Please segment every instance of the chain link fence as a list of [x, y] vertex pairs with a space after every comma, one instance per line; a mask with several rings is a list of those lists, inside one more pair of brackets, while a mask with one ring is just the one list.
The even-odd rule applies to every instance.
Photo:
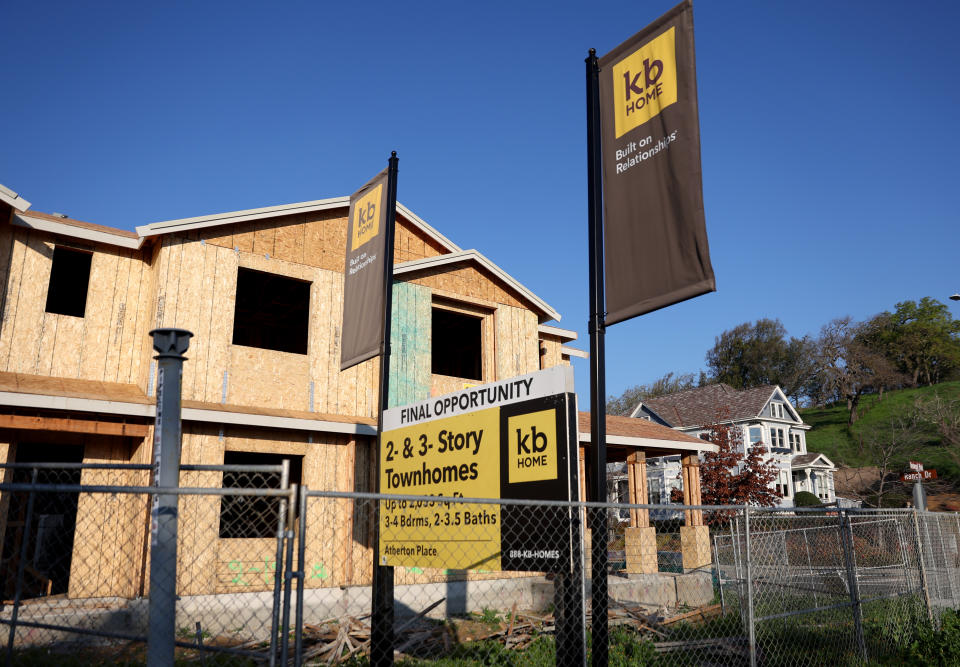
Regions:
[[[150, 465], [23, 463], [3, 466], [5, 484], [0, 484], [0, 575], [4, 591], [0, 622], [4, 627], [7, 662], [34, 664], [61, 663], [145, 663], [149, 628], [151, 505]], [[179, 519], [175, 625], [178, 657], [188, 660], [215, 654], [270, 661], [276, 643], [281, 606], [281, 560], [285, 554], [287, 509], [295, 492], [287, 482], [287, 466], [186, 466], [181, 466], [180, 489], [163, 491], [177, 494]]]
[[[371, 637], [371, 585], [374, 563], [394, 567], [394, 649], [398, 665], [579, 665], [589, 658], [591, 647], [591, 545], [603, 538], [609, 557], [607, 573], [609, 654], [612, 665], [861, 665], [897, 661], [924, 628], [936, 628], [943, 611], [960, 607], [960, 522], [957, 515], [899, 510], [774, 509], [505, 501], [307, 491], [291, 484], [285, 466], [183, 466], [178, 490], [177, 655], [181, 661], [236, 661], [240, 664], [368, 664]], [[8, 662], [144, 663], [148, 638], [151, 471], [149, 465], [25, 464], [5, 465], [0, 492], [2, 607], [0, 614]], [[607, 535], [592, 529], [606, 515]]]

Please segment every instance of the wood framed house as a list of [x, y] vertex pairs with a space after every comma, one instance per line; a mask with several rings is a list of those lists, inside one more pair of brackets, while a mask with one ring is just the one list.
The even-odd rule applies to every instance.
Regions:
[[[804, 423], [779, 386], [766, 385], [738, 391], [726, 384], [714, 384], [665, 396], [643, 400], [632, 410], [631, 417], [643, 419], [667, 426], [699, 438], [705, 438], [710, 433], [708, 428], [719, 416], [742, 430], [744, 448], [762, 442], [780, 470], [773, 486], [781, 498], [781, 506], [792, 506], [795, 493], [808, 490], [825, 503], [836, 502], [833, 477], [836, 467], [825, 455], [807, 452], [806, 433], [811, 427]], [[669, 503], [671, 489], [676, 487], [681, 465], [676, 457], [667, 457], [654, 464], [648, 464], [649, 488], [659, 493], [659, 500], [651, 502]]]
[[[156, 375], [149, 330], [174, 326], [194, 332], [182, 374], [182, 464], [270, 464], [291, 460], [291, 481], [316, 491], [373, 491], [379, 358], [339, 371], [340, 333], [348, 197], [342, 197], [154, 223], [126, 231], [32, 210], [29, 201], [0, 187], [0, 463], [81, 462], [86, 464], [151, 463]], [[400, 203], [396, 219], [390, 404], [397, 405], [562, 364], [584, 353], [568, 346], [578, 335], [550, 323], [561, 317], [553, 308], [477, 250], [464, 250]], [[104, 502], [102, 496], [78, 493], [68, 508], [40, 508], [37, 514], [61, 516], [60, 531], [72, 536], [66, 550], [73, 554], [55, 586], [70, 597], [137, 596], [145, 590], [148, 517], [146, 497], [130, 495]], [[224, 529], [220, 497], [191, 496], [180, 501], [181, 520], [208, 527], [180, 531], [180, 595], [269, 590], [271, 577], [238, 577], [248, 566], [263, 569], [275, 554], [275, 540], [254, 528]], [[309, 579], [308, 586], [333, 587], [370, 581], [372, 525], [359, 525], [349, 502], [340, 503], [330, 529], [342, 538], [308, 544], [306, 557], [323, 577]], [[150, 482], [147, 471], [84, 468], [71, 474], [70, 483], [143, 486]], [[243, 484], [224, 472], [182, 472], [181, 485], [212, 488]], [[662, 451], [699, 451], [709, 444], [660, 428]], [[0, 497], [0, 539], [14, 540], [23, 526], [8, 516], [8, 499]], [[636, 436], [628, 428], [620, 436], [624, 447], [649, 447], [660, 442], [655, 435]], [[398, 571], [397, 584], [419, 582], [428, 574]], [[14, 480], [13, 470], [5, 469], [3, 481]], [[109, 556], [96, 550], [111, 544]]]

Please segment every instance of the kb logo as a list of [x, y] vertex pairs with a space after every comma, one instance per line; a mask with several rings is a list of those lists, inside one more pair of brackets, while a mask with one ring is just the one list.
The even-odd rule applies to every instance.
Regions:
[[353, 212], [351, 240], [351, 251], [355, 250], [378, 235], [380, 219], [378, 210], [384, 185], [381, 183], [359, 199], [354, 205]]
[[675, 28], [672, 27], [612, 66], [615, 134], [617, 139], [630, 130], [648, 121], [677, 100], [677, 75], [675, 49]]
[[552, 409], [507, 418], [508, 444], [508, 475], [509, 483], [525, 482], [557, 479], [557, 448], [556, 411]]

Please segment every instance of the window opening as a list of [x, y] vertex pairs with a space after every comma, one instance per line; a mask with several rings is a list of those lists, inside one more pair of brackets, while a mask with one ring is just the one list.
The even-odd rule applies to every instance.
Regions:
[[311, 283], [274, 274], [239, 267], [237, 278], [237, 290], [232, 344], [306, 355], [308, 350], [309, 304]]
[[[279, 518], [280, 498], [236, 495], [222, 496], [219, 529], [219, 538], [271, 538], [276, 536]], [[280, 465], [284, 459], [290, 460], [289, 483], [301, 486], [302, 456], [285, 454], [270, 454], [228, 451], [224, 453], [224, 465]], [[280, 489], [281, 473], [241, 472], [223, 472], [223, 488]], [[296, 502], [287, 511], [296, 512]]]
[[440, 308], [432, 308], [432, 373], [460, 378], [482, 381], [482, 318], [463, 314]]
[[72, 249], [62, 246], [55, 246], [45, 308], [46, 312], [84, 318], [92, 257], [92, 253]]

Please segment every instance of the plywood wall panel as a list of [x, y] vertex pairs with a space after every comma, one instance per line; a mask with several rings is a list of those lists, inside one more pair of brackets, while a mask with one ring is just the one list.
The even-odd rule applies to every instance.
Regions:
[[44, 313], [41, 324], [35, 367], [32, 372], [38, 375], [51, 375], [57, 332], [57, 326], [60, 316], [55, 314], [48, 313]]
[[[200, 317], [204, 301], [210, 300], [210, 286], [204, 284], [206, 249], [205, 244], [188, 240], [181, 245], [180, 273], [177, 288], [176, 309], [173, 314], [173, 326], [191, 331], [194, 335], [190, 345], [191, 352], [195, 345], [205, 345], [196, 339], [202, 325]], [[189, 363], [195, 356], [191, 353], [184, 365], [182, 382], [184, 395], [193, 398], [197, 375], [203, 371], [196, 363]]]
[[107, 345], [105, 352], [104, 370], [100, 379], [111, 382], [116, 382], [121, 354], [121, 343], [128, 318], [127, 313], [127, 305], [130, 285], [133, 279], [132, 275], [135, 271], [136, 265], [132, 258], [135, 252], [128, 250], [118, 251], [118, 261], [114, 293], [108, 322]]
[[9, 266], [9, 276], [4, 283], [4, 301], [0, 326], [0, 370], [12, 372], [15, 362], [11, 358], [13, 334], [20, 297], [20, 289], [22, 285], [28, 247], [26, 242], [29, 231], [21, 228], [15, 228], [12, 233]]
[[25, 239], [26, 245], [22, 271], [24, 277], [19, 288], [19, 296], [11, 339], [11, 362], [8, 369], [13, 372], [32, 373], [37, 366], [38, 340], [44, 317], [44, 311], [52, 261], [53, 244], [42, 240], [41, 235], [30, 232]]
[[304, 242], [305, 232], [303, 223], [304, 215], [295, 215], [284, 219], [286, 223], [276, 228], [275, 251], [275, 258], [291, 262], [304, 263]]
[[79, 361], [79, 373], [66, 371], [65, 376], [102, 381], [104, 377], [110, 337], [111, 319], [115, 295], [118, 289], [119, 256], [115, 253], [109, 252], [94, 252], [91, 261], [85, 313], [82, 324], [79, 328], [79, 338], [75, 339], [71, 336], [67, 335], [67, 331], [74, 332], [77, 328], [68, 323], [68, 316], [62, 316], [64, 326], [60, 327], [61, 333], [57, 338], [56, 354], [61, 360], [60, 366], [64, 368], [63, 358], [73, 355], [75, 361]]
[[273, 256], [275, 253], [276, 226], [273, 220], [255, 222], [253, 253]]
[[[81, 372], [79, 365], [80, 355], [80, 344], [84, 339], [84, 333], [85, 327], [90, 325], [84, 319], [60, 315], [57, 327], [57, 333], [50, 375], [57, 377], [70, 378], [77, 378]], [[99, 355], [92, 354], [90, 358], [95, 359], [99, 356], [99, 363], [94, 365], [94, 371], [99, 372], [102, 378], [105, 350], [100, 346]], [[104, 335], [98, 327], [93, 334], [99, 336]]]
[[214, 279], [213, 300], [216, 309], [211, 316], [205, 372], [204, 401], [220, 403], [222, 399], [223, 375], [228, 369], [229, 349], [232, 342], [234, 307], [236, 295], [236, 281], [238, 262], [238, 255], [233, 251], [223, 248], [216, 248], [216, 267]]

